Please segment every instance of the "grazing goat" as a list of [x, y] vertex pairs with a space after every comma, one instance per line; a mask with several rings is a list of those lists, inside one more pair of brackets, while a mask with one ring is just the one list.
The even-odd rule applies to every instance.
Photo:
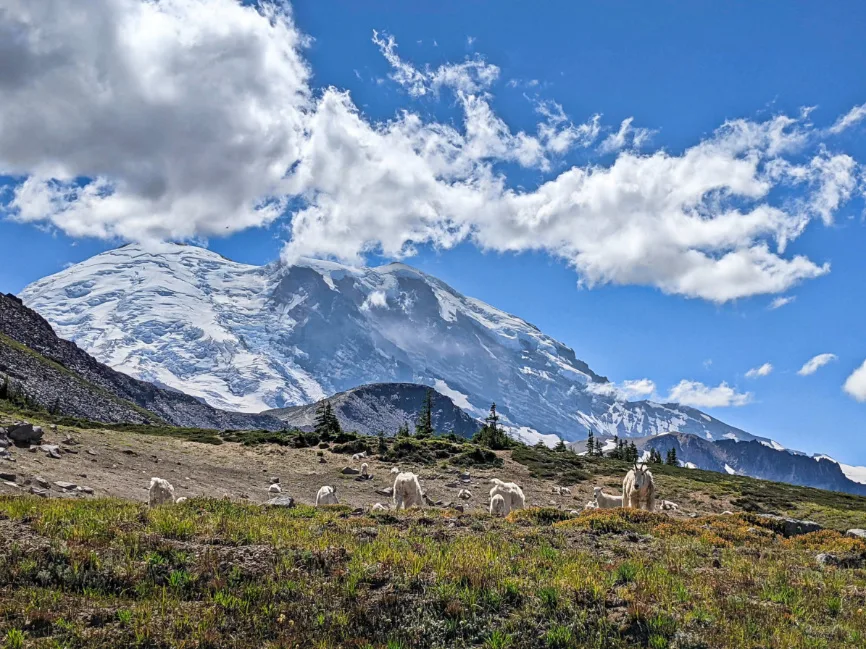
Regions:
[[490, 506], [490, 514], [493, 516], [502, 517], [507, 516], [510, 510], [509, 505], [504, 496], [500, 494], [496, 494], [491, 497]]
[[174, 504], [174, 487], [166, 480], [154, 477], [150, 480], [148, 505], [153, 507], [165, 504]]
[[472, 494], [469, 490], [465, 489], [461, 489], [458, 493], [458, 498], [462, 499], [467, 500], [472, 498]]
[[401, 507], [405, 509], [415, 506], [422, 507], [424, 503], [424, 498], [422, 490], [416, 474], [409, 472], [402, 472], [397, 475], [393, 487], [393, 495], [394, 509], [398, 511]]
[[674, 511], [679, 510], [679, 505], [671, 501], [663, 500], [660, 505], [660, 510], [667, 510]]
[[392, 467], [390, 471], [391, 474], [395, 475], [400, 473], [400, 469], [397, 467]]
[[584, 511], [592, 510], [594, 509], [598, 509], [598, 506], [595, 501], [590, 501], [586, 503], [584, 507]]
[[175, 504], [181, 504], [187, 502], [188, 498], [186, 497], [180, 497], [176, 499]]
[[316, 506], [327, 505], [334, 505], [339, 504], [336, 495], [336, 488], [333, 486], [326, 486], [321, 487], [318, 492], [316, 498]]
[[623, 500], [622, 496], [617, 496], [606, 494], [603, 492], [601, 487], [594, 487], [594, 502], [599, 509], [606, 509], [621, 508], [623, 505]]
[[376, 503], [371, 507], [371, 511], [378, 512], [385, 512], [389, 511], [389, 507], [388, 506], [381, 503]]
[[275, 484], [271, 484], [268, 488], [268, 493], [273, 494], [279, 494], [283, 491], [282, 490], [279, 484], [273, 483]]
[[490, 491], [490, 496], [491, 500], [495, 495], [502, 495], [508, 505], [509, 511], [516, 509], [520, 509], [525, 507], [525, 497], [521, 488], [515, 483], [511, 482], [507, 483], [495, 478], [490, 481], [495, 485]]
[[368, 466], [367, 462], [361, 464], [360, 471], [360, 475], [363, 477], [369, 477]]
[[655, 510], [655, 488], [653, 476], [645, 464], [638, 465], [636, 462], [633, 467], [626, 475], [623, 482], [623, 499], [622, 506], [650, 511]]

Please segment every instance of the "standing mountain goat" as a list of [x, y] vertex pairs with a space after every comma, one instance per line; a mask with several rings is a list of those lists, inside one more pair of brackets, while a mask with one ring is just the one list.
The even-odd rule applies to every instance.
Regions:
[[399, 510], [402, 506], [405, 510], [413, 506], [422, 507], [424, 504], [424, 500], [422, 490], [416, 474], [409, 472], [402, 472], [396, 476], [393, 487], [393, 495], [394, 509]]
[[153, 507], [165, 504], [173, 504], [175, 500], [174, 495], [174, 488], [168, 481], [157, 477], [153, 477], [150, 482], [148, 503], [150, 507]]
[[363, 477], [369, 477], [368, 464], [365, 462], [361, 464], [360, 471], [360, 475]]
[[525, 497], [523, 491], [517, 484], [512, 482], [508, 483], [502, 481], [494, 477], [491, 481], [495, 486], [490, 490], [491, 505], [493, 497], [500, 494], [505, 500], [509, 511], [516, 509], [521, 509], [525, 507]]
[[339, 504], [336, 495], [336, 488], [333, 486], [326, 486], [321, 487], [318, 492], [316, 498], [316, 506], [327, 505], [334, 505]]
[[490, 503], [490, 513], [492, 516], [503, 517], [509, 514], [510, 509], [507, 501], [501, 494], [497, 494], [492, 497]]
[[599, 509], [606, 509], [621, 508], [623, 505], [623, 497], [621, 496], [608, 495], [603, 492], [601, 487], [594, 487], [594, 502]]
[[622, 506], [631, 508], [642, 509], [649, 511], [654, 511], [655, 505], [655, 488], [653, 476], [645, 464], [638, 465], [636, 462], [634, 467], [628, 472], [623, 481], [623, 489]]

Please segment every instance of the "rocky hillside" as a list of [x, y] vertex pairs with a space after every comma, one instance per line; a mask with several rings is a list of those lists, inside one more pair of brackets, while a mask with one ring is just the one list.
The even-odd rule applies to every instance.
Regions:
[[162, 422], [177, 426], [218, 429], [261, 428], [276, 430], [283, 426], [275, 417], [220, 411], [191, 396], [172, 390], [159, 388], [149, 383], [135, 379], [102, 364], [74, 344], [57, 336], [48, 322], [14, 296], [0, 294], [0, 384], [13, 394], [24, 395], [33, 404], [56, 413], [103, 422], [148, 423]]
[[[421, 410], [429, 387], [423, 385], [407, 383], [387, 383], [361, 386], [338, 394], [310, 405], [271, 410], [264, 413], [278, 417], [289, 427], [310, 430], [314, 427], [316, 412], [322, 403], [330, 402], [344, 430], [353, 430], [366, 435], [376, 435], [381, 431], [390, 436], [402, 425], [407, 425], [412, 432], [418, 415]], [[433, 390], [432, 397], [433, 428], [440, 434], [453, 433], [459, 436], [469, 438], [480, 428], [480, 423], [456, 406], [451, 399]]]
[[694, 409], [673, 404], [624, 401], [601, 374], [594, 371], [568, 347], [522, 319], [460, 293], [438, 279], [403, 264], [359, 268], [304, 258], [292, 266], [276, 263], [261, 267], [237, 263], [195, 246], [168, 244], [151, 249], [132, 244], [94, 257], [28, 286], [21, 295], [25, 303], [46, 317], [59, 332], [113, 368], [143, 380], [185, 391], [216, 407], [250, 412], [304, 405], [363, 384], [409, 382], [432, 386], [473, 417], [483, 417], [492, 401], [520, 437], [532, 442], [539, 434], [560, 435], [569, 440], [584, 438], [588, 429], [600, 434], [640, 437], [678, 431], [713, 439], [753, 439], [751, 435]]
[[749, 476], [772, 481], [861, 495], [866, 495], [866, 485], [855, 482], [846, 477], [838, 463], [824, 458], [815, 458], [786, 450], [775, 449], [757, 441], [742, 441], [726, 440], [710, 441], [687, 435], [670, 434], [646, 439], [638, 446], [645, 450], [656, 448], [664, 457], [670, 448], [675, 448], [680, 462], [696, 468], [731, 474]]

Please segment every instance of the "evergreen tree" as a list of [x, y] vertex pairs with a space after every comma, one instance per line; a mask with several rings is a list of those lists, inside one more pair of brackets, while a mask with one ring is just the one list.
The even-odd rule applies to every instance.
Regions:
[[496, 405], [494, 402], [491, 406], [489, 415], [485, 420], [485, 424], [473, 437], [473, 441], [492, 450], [503, 450], [511, 447], [511, 441], [505, 432], [498, 425], [499, 417], [496, 411]]
[[314, 431], [321, 441], [328, 441], [334, 437], [340, 435], [342, 431], [339, 421], [333, 410], [331, 403], [327, 401], [323, 401], [316, 410], [316, 415], [314, 423]]
[[342, 429], [338, 419], [336, 415], [333, 411], [330, 401], [327, 406], [328, 422], [329, 431], [333, 436], [337, 436], [342, 433]]
[[676, 451], [676, 447], [671, 447], [667, 453], [666, 460], [665, 464], [673, 466], [678, 466], [678, 460]]
[[662, 464], [662, 458], [660, 453], [657, 449], [653, 448], [650, 451], [649, 463]]
[[629, 447], [629, 458], [628, 458], [630, 462], [637, 462], [639, 455], [638, 450], [633, 440]]
[[432, 400], [433, 390], [427, 389], [421, 411], [418, 416], [416, 425], [415, 436], [419, 438], [428, 438], [434, 436], [434, 431], [432, 421]]
[[555, 451], [560, 452], [566, 452], [568, 449], [562, 437], [561, 438], [560, 436], [559, 441], [555, 447], [554, 448]]
[[385, 439], [384, 431], [380, 430], [377, 436], [378, 438], [377, 452], [380, 456], [386, 454], [387, 450], [387, 445]]
[[586, 444], [586, 452], [587, 456], [592, 456], [596, 455], [596, 447], [594, 434], [592, 429], [588, 429]]
[[404, 438], [410, 436], [408, 425], [404, 422], [405, 423], [401, 424], [396, 433], [396, 438]]

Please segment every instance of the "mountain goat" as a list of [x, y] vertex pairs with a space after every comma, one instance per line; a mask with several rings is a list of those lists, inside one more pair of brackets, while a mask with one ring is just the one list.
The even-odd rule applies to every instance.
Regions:
[[594, 501], [598, 509], [606, 509], [621, 508], [623, 505], [623, 497], [621, 496], [608, 495], [603, 492], [601, 487], [594, 487]]
[[508, 502], [501, 494], [497, 494], [492, 497], [490, 503], [490, 514], [493, 516], [502, 517], [507, 516], [510, 510]]
[[509, 511], [516, 509], [520, 509], [525, 507], [525, 497], [521, 488], [515, 483], [511, 482], [507, 483], [493, 477], [490, 482], [495, 485], [490, 491], [491, 504], [494, 496], [501, 495], [505, 500]]
[[336, 495], [336, 488], [333, 486], [326, 486], [321, 487], [318, 492], [316, 498], [316, 506], [327, 505], [334, 505], [339, 504]]
[[165, 504], [173, 504], [175, 500], [174, 495], [174, 488], [168, 481], [157, 477], [152, 477], [150, 482], [148, 503], [150, 507], [154, 507]]
[[655, 507], [655, 488], [653, 476], [645, 464], [638, 465], [636, 462], [634, 466], [626, 475], [623, 482], [623, 489], [622, 506], [631, 508], [642, 509], [649, 511], [654, 511]]
[[424, 503], [423, 494], [417, 475], [410, 472], [402, 472], [396, 476], [393, 487], [393, 495], [394, 509], [398, 511], [401, 507], [405, 509], [415, 506], [422, 507]]

